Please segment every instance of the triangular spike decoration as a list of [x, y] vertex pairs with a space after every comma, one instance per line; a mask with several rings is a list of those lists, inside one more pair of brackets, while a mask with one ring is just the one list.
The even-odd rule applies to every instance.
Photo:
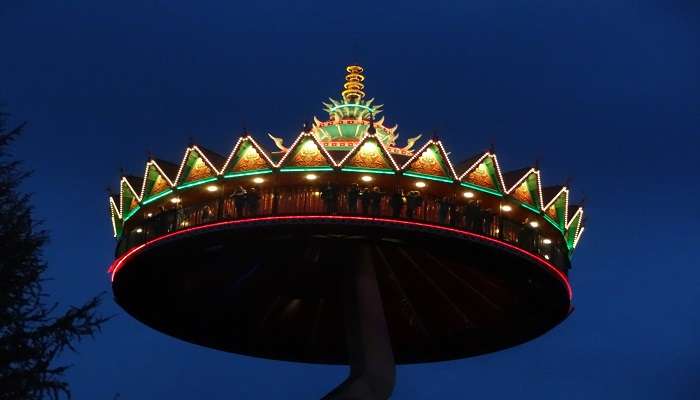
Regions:
[[194, 145], [187, 149], [179, 168], [177, 176], [174, 182], [177, 185], [194, 182], [209, 178], [216, 177], [219, 173], [216, 167], [205, 155], [198, 146]]
[[501, 193], [505, 192], [501, 170], [498, 162], [497, 157], [494, 153], [487, 151], [481, 155], [474, 157], [468, 161], [472, 165], [466, 165], [463, 173], [459, 176], [459, 180], [465, 183], [488, 189], [497, 192]]
[[226, 177], [233, 174], [266, 170], [274, 167], [274, 163], [260, 145], [250, 136], [244, 136], [239, 138], [222, 169], [221, 173]]
[[123, 222], [122, 215], [117, 204], [114, 199], [114, 197], [110, 195], [109, 198], [109, 211], [113, 229], [113, 233], [115, 238], [120, 236], [122, 231], [123, 226]]
[[555, 222], [559, 227], [563, 229], [567, 223], [569, 202], [569, 189], [565, 186], [554, 186], [550, 187], [546, 187], [542, 189], [543, 195], [543, 203], [542, 210], [547, 218]]
[[566, 223], [565, 239], [569, 250], [572, 250], [578, 241], [577, 239], [582, 229], [583, 225], [583, 206], [575, 205], [571, 207], [574, 211], [571, 215], [571, 219]]
[[366, 134], [363, 138], [338, 164], [341, 168], [375, 169], [395, 172], [400, 169], [382, 142], [374, 135]]
[[314, 134], [310, 132], [302, 132], [296, 139], [289, 149], [278, 163], [277, 166], [283, 169], [286, 167], [302, 168], [307, 167], [336, 167], [336, 162], [327, 151]]
[[139, 182], [139, 178], [130, 176], [128, 177], [122, 177], [120, 184], [120, 190], [119, 213], [122, 216], [128, 215], [134, 209], [138, 208], [141, 197], [136, 190]]
[[542, 206], [542, 192], [540, 176], [540, 172], [534, 168], [525, 168], [514, 172], [515, 177], [523, 171], [525, 171], [514, 183], [510, 184], [508, 174], [504, 174], [504, 179], [507, 187], [506, 193], [509, 194], [522, 203], [531, 206], [536, 210], [540, 210]]
[[147, 162], [145, 170], [141, 197], [144, 202], [154, 198], [154, 197], [167, 192], [172, 191], [172, 189], [175, 185], [168, 175], [164, 170], [165, 163], [162, 161], [154, 159]]
[[454, 168], [440, 141], [431, 139], [420, 148], [401, 168], [405, 175], [410, 175], [412, 173], [422, 175], [445, 178], [451, 181], [457, 178]]

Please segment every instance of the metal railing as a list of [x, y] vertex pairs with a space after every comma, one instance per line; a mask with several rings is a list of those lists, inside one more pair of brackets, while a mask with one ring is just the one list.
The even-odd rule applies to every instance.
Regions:
[[160, 211], [145, 219], [141, 223], [131, 220], [126, 223], [116, 250], [117, 257], [133, 247], [168, 233], [191, 227], [222, 221], [277, 215], [358, 215], [416, 221], [437, 225], [447, 226], [495, 238], [546, 258], [563, 272], [567, 272], [570, 267], [566, 246], [561, 236], [546, 237], [527, 223], [521, 223], [507, 218], [497, 211], [481, 208], [476, 201], [458, 201], [454, 198], [438, 198], [422, 195], [416, 196], [417, 190], [405, 195], [374, 190], [358, 191], [352, 188], [319, 187], [307, 186], [238, 192], [201, 203], [190, 205], [177, 204], [167, 208], [161, 207]]

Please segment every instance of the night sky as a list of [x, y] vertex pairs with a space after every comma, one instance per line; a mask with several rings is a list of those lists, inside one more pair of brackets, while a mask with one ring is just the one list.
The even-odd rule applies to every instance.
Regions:
[[79, 344], [79, 353], [63, 360], [74, 364], [68, 375], [76, 399], [161, 399], [317, 399], [345, 378], [346, 369], [253, 359], [194, 346], [166, 336], [136, 322], [113, 303], [106, 271], [114, 252], [105, 188], [117, 186], [120, 168], [141, 175], [148, 151], [178, 164], [190, 139], [228, 155], [244, 125], [270, 149], [267, 131], [290, 140], [313, 115], [324, 117], [321, 102], [332, 96], [339, 99], [345, 64], [358, 61], [366, 68], [366, 93], [384, 106], [387, 124], [399, 123], [400, 143], [417, 133], [437, 132], [457, 160], [495, 144], [503, 169], [517, 169], [539, 158], [545, 186], [571, 180], [574, 200], [586, 197], [587, 228], [575, 255], [571, 275], [576, 311], [562, 325], [530, 343], [495, 354], [451, 362], [399, 367], [395, 399], [487, 398], [492, 399], [700, 399], [700, 265], [698, 258], [698, 157], [700, 117], [700, 3], [693, 1], [511, 1], [509, 6], [494, 6], [492, 1], [404, 1], [399, 6], [369, 2], [246, 2], [197, 3], [180, 1], [4, 1], [0, 2], [0, 101], [14, 123], [30, 122], [13, 153], [35, 172], [22, 189], [34, 193], [35, 212], [53, 236], [45, 252], [51, 279], [46, 285], [51, 298], [65, 305], [79, 303], [102, 290], [107, 292], [102, 313], [117, 315], [97, 338]]

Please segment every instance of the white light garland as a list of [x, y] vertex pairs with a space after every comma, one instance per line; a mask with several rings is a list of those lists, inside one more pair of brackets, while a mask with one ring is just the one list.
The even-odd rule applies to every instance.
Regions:
[[162, 169], [155, 160], [151, 159], [146, 164], [143, 180], [141, 194], [139, 201], [144, 198], [145, 194], [146, 185], [148, 181], [149, 170], [152, 166], [156, 168], [159, 174], [164, 178], [171, 188], [174, 188], [175, 186], [173, 182]]
[[236, 153], [243, 141], [249, 141], [253, 145], [256, 150], [267, 162], [271, 168], [276, 166], [271, 159], [258, 143], [255, 140], [252, 136], [242, 136], [238, 138], [238, 139], [234, 147], [220, 171], [219, 175], [223, 175], [229, 166], [230, 161]]
[[180, 180], [182, 172], [187, 162], [189, 156], [191, 152], [196, 152], [204, 161], [207, 165], [214, 173], [214, 175], [220, 175], [219, 171], [213, 164], [196, 145], [187, 148], [181, 163], [176, 177], [174, 181], [175, 185], [181, 184]]
[[295, 140], [288, 150], [280, 160], [276, 166], [277, 168], [281, 167], [288, 157], [289, 157], [299, 144], [300, 141], [305, 138], [310, 138], [314, 143], [316, 147], [323, 155], [326, 159], [333, 167], [337, 167], [337, 164], [331, 155], [319, 141], [316, 136], [313, 132], [302, 132]]

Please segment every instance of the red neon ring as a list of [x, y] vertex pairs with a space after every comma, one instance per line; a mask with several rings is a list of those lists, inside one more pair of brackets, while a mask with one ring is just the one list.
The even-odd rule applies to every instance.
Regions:
[[174, 236], [221, 226], [233, 225], [245, 223], [268, 221], [292, 220], [296, 219], [319, 220], [323, 219], [332, 220], [371, 221], [421, 227], [445, 231], [479, 239], [487, 241], [503, 246], [527, 256], [533, 259], [553, 272], [566, 286], [570, 302], [573, 298], [573, 292], [567, 277], [552, 264], [548, 261], [540, 256], [508, 243], [486, 236], [449, 227], [428, 224], [419, 222], [357, 216], [307, 215], [309, 216], [279, 216], [263, 217], [217, 222], [205, 225], [196, 226], [173, 232], [151, 240], [145, 243], [133, 248], [115, 260], [110, 266], [107, 272], [111, 274], [111, 281], [113, 281], [116, 274], [124, 264], [128, 258], [149, 247], [161, 241]]

